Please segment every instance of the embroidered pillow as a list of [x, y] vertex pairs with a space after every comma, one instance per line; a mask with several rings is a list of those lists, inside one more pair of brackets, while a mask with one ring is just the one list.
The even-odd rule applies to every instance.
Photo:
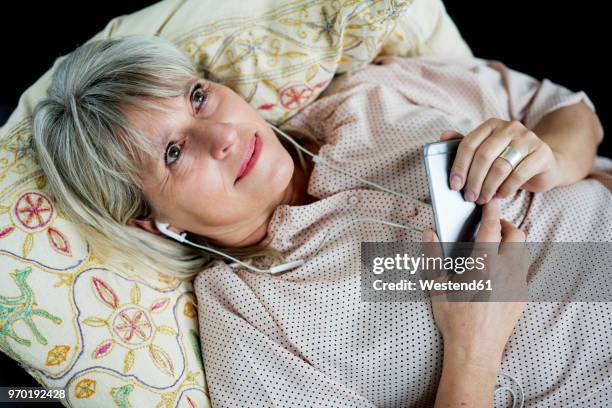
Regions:
[[[37, 163], [31, 144], [31, 112], [36, 103], [44, 97], [53, 71], [61, 59], [22, 95], [17, 108], [0, 131], [0, 345], [0, 349], [21, 364], [39, 382], [48, 387], [64, 387], [67, 393], [65, 404], [72, 406], [207, 407], [209, 403], [200, 350], [195, 300], [190, 283], [149, 274], [145, 269], [127, 265], [121, 270], [111, 270], [95, 257], [95, 251], [74, 226], [56, 207], [45, 191], [46, 180]], [[209, 78], [231, 87], [269, 120], [280, 123], [297, 113], [324, 90], [335, 75], [359, 68], [381, 54], [410, 56], [429, 53], [472, 54], [438, 0], [309, 1], [253, 0], [198, 1], [165, 0], [135, 13], [115, 18], [94, 39], [149, 33], [166, 37], [187, 53]]]

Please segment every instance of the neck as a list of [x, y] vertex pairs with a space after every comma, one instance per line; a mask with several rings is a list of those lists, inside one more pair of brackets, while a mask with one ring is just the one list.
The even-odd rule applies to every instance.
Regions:
[[[311, 173], [314, 166], [310, 158], [305, 156], [306, 165], [306, 169], [302, 169], [297, 153], [294, 157], [294, 171], [290, 182], [285, 191], [283, 197], [276, 206], [286, 204], [292, 206], [299, 206], [309, 204], [318, 200], [318, 198], [308, 194], [307, 190]], [[236, 246], [252, 245], [261, 242], [267, 235], [268, 226], [273, 214], [273, 208], [264, 223], [248, 237]], [[318, 152], [318, 145], [312, 144], [305, 147], [316, 155]]]
[[303, 169], [296, 153], [294, 163], [295, 161], [294, 173], [285, 198], [281, 203], [296, 206], [305, 205], [318, 200], [319, 199], [308, 194], [308, 187], [311, 171], [312, 173], [313, 164], [309, 157], [304, 156], [306, 163], [306, 169]]

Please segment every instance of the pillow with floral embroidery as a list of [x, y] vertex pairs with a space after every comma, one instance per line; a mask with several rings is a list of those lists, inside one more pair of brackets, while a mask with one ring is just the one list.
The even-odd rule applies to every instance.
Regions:
[[147, 274], [147, 270], [135, 270], [131, 265], [120, 271], [111, 270], [98, 260], [88, 243], [56, 207], [45, 191], [45, 179], [35, 162], [29, 143], [29, 132], [24, 131], [0, 147], [0, 349], [19, 362], [42, 384], [48, 387], [60, 387], [66, 390], [66, 402], [71, 406], [162, 406], [209, 406], [200, 350], [195, 301], [190, 282]]

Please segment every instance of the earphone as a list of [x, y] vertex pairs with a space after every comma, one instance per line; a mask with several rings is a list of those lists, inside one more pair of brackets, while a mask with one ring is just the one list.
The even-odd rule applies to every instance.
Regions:
[[229, 259], [247, 268], [256, 272], [275, 274], [287, 271], [288, 270], [293, 269], [304, 264], [304, 260], [293, 261], [273, 266], [268, 269], [261, 269], [247, 264], [233, 257], [215, 249], [197, 244], [190, 241], [186, 238], [187, 233], [184, 232], [179, 234], [169, 230], [169, 224], [156, 221], [154, 222], [159, 231], [165, 235], [178, 241], [178, 242], [185, 243], [219, 255]]

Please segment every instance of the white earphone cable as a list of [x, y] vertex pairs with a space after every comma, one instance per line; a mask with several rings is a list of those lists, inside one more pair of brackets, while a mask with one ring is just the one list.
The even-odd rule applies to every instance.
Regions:
[[423, 205], [431, 207], [431, 204], [424, 202], [413, 197], [400, 192], [395, 191], [379, 184], [359, 177], [346, 170], [332, 164], [328, 162], [319, 156], [314, 154], [300, 145], [284, 132], [269, 122], [270, 126], [299, 149], [308, 155], [312, 157], [313, 162], [321, 163], [331, 168], [348, 176], [356, 179], [366, 184], [374, 187], [378, 189], [408, 200], [418, 205]]

